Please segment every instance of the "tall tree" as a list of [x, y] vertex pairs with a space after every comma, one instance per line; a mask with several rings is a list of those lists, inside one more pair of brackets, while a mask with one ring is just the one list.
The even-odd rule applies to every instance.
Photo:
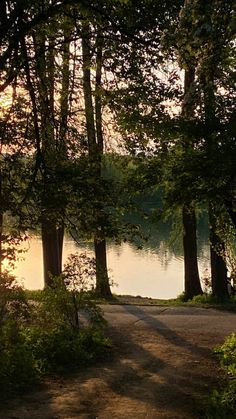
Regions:
[[[69, 102], [70, 44], [72, 27], [68, 19], [62, 17], [60, 21], [61, 33], [57, 32], [55, 21], [51, 21], [32, 32], [33, 55], [29, 47], [29, 41], [22, 41], [22, 48], [24, 52], [24, 62], [28, 89], [32, 103], [34, 126], [38, 157], [40, 161], [42, 178], [41, 201], [41, 213], [40, 218], [42, 229], [42, 238], [44, 265], [44, 277], [45, 285], [50, 285], [53, 276], [60, 275], [62, 268], [62, 253], [64, 229], [64, 217], [65, 203], [64, 196], [60, 192], [60, 185], [59, 174], [67, 155], [66, 137], [67, 131]], [[61, 64], [59, 73], [56, 67], [56, 54], [60, 56]], [[55, 46], [56, 40], [62, 45], [62, 52], [58, 51]]]
[[[222, 299], [227, 297], [227, 272], [225, 260], [225, 246], [220, 233], [219, 225], [224, 204], [222, 198], [225, 194], [222, 189], [223, 183], [225, 188], [229, 174], [224, 168], [224, 161], [223, 150], [226, 150], [226, 139], [228, 135], [227, 145], [230, 145], [230, 131], [226, 134], [227, 121], [228, 117], [227, 113], [231, 113], [233, 109], [222, 112], [222, 103], [223, 95], [227, 96], [228, 87], [224, 73], [230, 62], [233, 35], [233, 10], [235, 6], [231, 0], [225, 2], [221, 1], [203, 1], [199, 0], [195, 2], [190, 1], [186, 2], [187, 14], [183, 16], [186, 22], [191, 22], [191, 25], [187, 25], [183, 37], [185, 44], [183, 45], [187, 52], [188, 59], [195, 63], [197, 93], [194, 98], [197, 106], [195, 129], [198, 140], [197, 146], [205, 163], [199, 165], [198, 176], [198, 186], [195, 190], [196, 183], [193, 179], [192, 187], [199, 200], [205, 200], [209, 206], [212, 283], [213, 294]], [[199, 179], [202, 179], [203, 190], [199, 193]], [[221, 173], [227, 174], [223, 181]], [[221, 101], [221, 108], [218, 106]]]
[[[202, 294], [202, 290], [200, 280], [198, 268], [197, 246], [196, 223], [196, 219], [194, 203], [190, 201], [184, 203], [182, 216], [183, 224], [183, 238], [184, 260], [184, 290], [186, 299], [190, 299], [199, 294]], [[194, 85], [195, 71], [194, 67], [189, 66], [185, 71], [184, 88], [184, 97], [182, 109], [183, 116], [186, 121], [190, 121], [189, 126], [191, 130], [191, 121], [194, 111]], [[183, 143], [183, 149], [193, 147], [188, 138], [184, 138]]]
[[[83, 66], [83, 86], [85, 106], [86, 125], [87, 129], [89, 161], [91, 173], [94, 178], [94, 182], [100, 182], [101, 178], [101, 172], [102, 158], [104, 147], [102, 121], [102, 102], [101, 97], [102, 83], [103, 45], [103, 37], [102, 32], [99, 28], [97, 31], [95, 44], [96, 54], [95, 96], [94, 101], [93, 100], [92, 84], [91, 77], [92, 60], [91, 27], [89, 22], [84, 22], [82, 29], [82, 44]], [[99, 223], [99, 219], [103, 211], [103, 204], [100, 197], [100, 202], [95, 210], [95, 217], [98, 218], [98, 223], [94, 238], [94, 243], [96, 262], [96, 291], [98, 295], [107, 298], [111, 298], [111, 294], [107, 266], [106, 241], [104, 229], [103, 225]]]

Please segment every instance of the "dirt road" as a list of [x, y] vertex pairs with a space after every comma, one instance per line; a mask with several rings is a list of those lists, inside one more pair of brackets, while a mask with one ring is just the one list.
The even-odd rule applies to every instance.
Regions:
[[147, 419], [165, 418], [172, 419], [181, 419], [202, 418], [203, 414], [199, 410], [199, 400], [217, 386], [221, 372], [212, 350], [217, 344], [222, 343], [225, 337], [236, 330], [236, 315], [216, 310], [184, 307], [150, 306], [138, 306], [128, 305], [124, 306], [108, 305], [103, 307], [105, 315], [109, 325], [108, 330], [114, 341], [115, 351], [113, 359], [81, 372], [70, 378], [51, 382], [42, 389], [25, 396], [20, 400], [13, 401], [9, 407], [0, 413], [0, 419], [70, 419], [74, 418], [87, 419], [114, 419], [118, 418]]

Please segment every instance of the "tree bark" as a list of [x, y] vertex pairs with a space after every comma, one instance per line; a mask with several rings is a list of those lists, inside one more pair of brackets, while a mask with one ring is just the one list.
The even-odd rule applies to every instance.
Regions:
[[[2, 168], [0, 167], [0, 275], [2, 274], [2, 270], [3, 254], [2, 255], [3, 249], [3, 229], [3, 216], [2, 199]], [[2, 161], [0, 159], [0, 164], [1, 166]], [[1, 157], [1, 152], [0, 155]]]
[[[185, 203], [182, 210], [183, 234], [184, 263], [184, 291], [186, 299], [191, 299], [195, 296], [203, 293], [201, 286], [198, 268], [197, 247], [196, 220], [195, 210], [194, 205], [191, 203]], [[192, 90], [195, 76], [195, 72], [194, 68], [185, 69], [184, 90], [184, 100], [182, 110], [183, 117], [187, 120], [191, 120], [194, 112], [194, 101], [192, 96], [193, 94]], [[191, 144], [186, 136], [183, 142], [183, 147], [185, 151]]]
[[100, 297], [104, 298], [109, 299], [112, 297], [112, 293], [111, 293], [108, 274], [107, 263], [106, 240], [104, 239], [99, 239], [95, 238], [94, 241], [95, 252], [96, 262], [96, 294]]
[[[86, 125], [87, 129], [89, 156], [90, 160], [91, 170], [95, 177], [95, 181], [100, 181], [101, 175], [101, 167], [103, 151], [102, 115], [101, 85], [102, 67], [102, 59], [103, 43], [102, 34], [99, 29], [97, 33], [96, 52], [96, 73], [95, 96], [95, 104], [93, 104], [91, 77], [91, 60], [90, 33], [90, 28], [88, 23], [84, 23], [83, 28], [82, 44], [83, 66], [83, 85], [85, 105]], [[110, 288], [107, 265], [106, 241], [103, 227], [98, 225], [98, 229], [95, 233], [94, 244], [96, 263], [96, 292], [100, 297], [107, 298], [111, 298], [112, 294]], [[101, 204], [101, 210], [103, 205]]]
[[229, 297], [227, 283], [227, 268], [225, 260], [225, 247], [224, 243], [220, 238], [217, 232], [217, 228], [216, 217], [212, 206], [210, 203], [209, 208], [209, 219], [210, 241], [210, 252], [211, 272], [212, 290], [212, 294], [220, 301], [224, 301]]
[[[22, 42], [27, 80], [27, 85], [30, 95], [33, 107], [34, 126], [37, 145], [37, 152], [40, 156], [40, 160], [42, 164], [42, 175], [43, 191], [41, 199], [42, 211], [40, 220], [41, 224], [44, 270], [44, 280], [45, 286], [52, 285], [52, 277], [60, 275], [62, 271], [62, 260], [64, 229], [64, 220], [63, 222], [65, 207], [60, 203], [60, 209], [57, 204], [57, 172], [67, 157], [65, 137], [67, 132], [68, 123], [69, 75], [70, 53], [69, 49], [72, 26], [66, 20], [64, 30], [64, 41], [62, 55], [62, 64], [61, 91], [59, 100], [60, 106], [60, 114], [59, 135], [55, 134], [55, 102], [56, 98], [55, 91], [57, 88], [55, 80], [56, 75], [55, 64], [55, 38], [53, 32], [53, 28], [49, 31], [50, 35], [46, 35], [45, 28], [39, 29], [32, 34], [35, 59], [34, 64], [35, 78], [32, 74], [29, 62], [26, 43]], [[37, 95], [35, 93], [35, 84], [36, 88]]]
[[[223, 301], [229, 297], [227, 283], [227, 268], [225, 256], [225, 244], [217, 232], [217, 221], [219, 217], [219, 210], [217, 210], [217, 203], [209, 202], [209, 221], [210, 255], [211, 271], [212, 293], [219, 301]], [[216, 138], [215, 140], [214, 132], [216, 124], [216, 107], [215, 96], [214, 73], [215, 69], [212, 68], [202, 74], [201, 81], [203, 86], [205, 119], [205, 136], [207, 157], [210, 161], [215, 154], [216, 156], [218, 152], [218, 144]]]
[[55, 223], [47, 220], [42, 220], [42, 240], [43, 250], [44, 272], [44, 282], [45, 286], [53, 286], [53, 277], [59, 276], [61, 273], [61, 258], [62, 252], [61, 241], [59, 245], [59, 232], [55, 226]]
[[190, 205], [185, 204], [183, 208], [182, 214], [183, 224], [183, 237], [184, 259], [184, 290], [186, 299], [191, 299], [195, 296], [203, 293], [201, 287], [198, 268], [197, 253], [197, 248], [196, 225], [196, 219], [194, 207]]

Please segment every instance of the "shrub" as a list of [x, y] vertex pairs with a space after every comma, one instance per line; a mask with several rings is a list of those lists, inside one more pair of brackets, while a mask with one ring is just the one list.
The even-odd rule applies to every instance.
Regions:
[[[101, 310], [93, 303], [89, 289], [89, 284], [92, 265], [85, 265], [91, 262], [86, 258], [82, 258], [85, 270], [81, 270], [79, 274], [75, 262], [79, 260], [75, 257], [69, 261], [70, 267], [59, 277], [54, 279], [54, 286], [38, 293], [36, 301], [27, 302], [27, 294], [17, 283], [16, 279], [7, 273], [3, 274], [0, 279], [0, 392], [1, 396], [12, 390], [20, 390], [36, 382], [42, 375], [47, 373], [67, 371], [72, 367], [81, 367], [107, 355], [111, 346], [109, 340], [105, 338], [101, 327], [103, 320]], [[82, 322], [85, 317], [86, 323]]]
[[236, 416], [236, 335], [233, 334], [227, 338], [223, 345], [217, 348], [215, 352], [216, 352], [220, 359], [221, 364], [227, 372], [228, 380], [227, 386], [222, 390], [214, 390], [208, 404], [206, 417], [209, 419], [234, 419]]
[[194, 296], [192, 300], [191, 301], [192, 303], [209, 304], [217, 304], [217, 298], [211, 294], [204, 294], [200, 295]]
[[95, 262], [93, 258], [88, 257], [85, 253], [78, 254], [70, 255], [61, 276], [52, 278], [52, 287], [48, 287], [43, 291], [39, 302], [42, 310], [40, 316], [43, 320], [44, 317], [49, 315], [52, 321], [57, 324], [65, 324], [73, 328], [81, 328], [85, 317], [93, 325], [100, 325], [104, 322], [101, 310], [93, 301], [93, 293], [95, 277]]
[[236, 380], [236, 334], [231, 334], [226, 340], [223, 345], [216, 349], [216, 352], [220, 358], [221, 362], [222, 365], [227, 368], [228, 372], [233, 375]]
[[37, 382], [40, 376], [40, 371], [38, 367], [37, 362], [32, 352], [32, 348], [28, 344], [22, 331], [18, 324], [10, 319], [5, 322], [5, 324], [1, 327], [0, 338], [0, 394], [3, 395], [7, 393], [11, 390], [18, 390], [27, 387], [36, 382]]
[[7, 271], [5, 271], [0, 274], [0, 327], [6, 319], [12, 318], [16, 318], [20, 321], [28, 318], [30, 314], [30, 308], [24, 290], [17, 282], [16, 278]]
[[60, 327], [48, 330], [34, 327], [26, 330], [27, 342], [28, 346], [31, 348], [34, 359], [36, 359], [40, 368], [40, 372], [44, 374], [50, 372], [67, 371], [72, 367], [74, 368], [84, 366], [91, 362], [96, 360], [109, 353], [110, 347], [110, 341], [106, 338], [104, 336], [101, 330], [97, 330], [92, 328], [88, 328], [82, 331], [70, 328], [66, 326], [60, 326]]

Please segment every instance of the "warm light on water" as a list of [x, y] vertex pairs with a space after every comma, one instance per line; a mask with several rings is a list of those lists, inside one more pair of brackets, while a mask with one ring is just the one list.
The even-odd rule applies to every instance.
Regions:
[[[165, 299], [174, 298], [183, 291], [183, 262], [182, 258], [177, 258], [167, 249], [166, 251], [164, 244], [156, 251], [146, 249], [139, 250], [134, 246], [128, 243], [124, 243], [120, 245], [108, 244], [108, 263], [111, 280], [117, 285], [112, 288], [114, 293], [119, 294], [139, 295], [148, 297]], [[14, 273], [27, 289], [39, 289], [43, 287], [42, 245], [39, 238], [33, 237], [24, 247], [29, 248], [27, 252], [23, 256], [24, 260], [18, 261]], [[81, 251], [86, 251], [89, 255], [93, 256], [92, 248], [86, 246], [82, 248], [78, 247], [73, 241], [66, 240], [64, 248], [64, 261], [69, 254]], [[200, 271], [204, 270], [206, 263], [205, 259], [200, 259]]]

